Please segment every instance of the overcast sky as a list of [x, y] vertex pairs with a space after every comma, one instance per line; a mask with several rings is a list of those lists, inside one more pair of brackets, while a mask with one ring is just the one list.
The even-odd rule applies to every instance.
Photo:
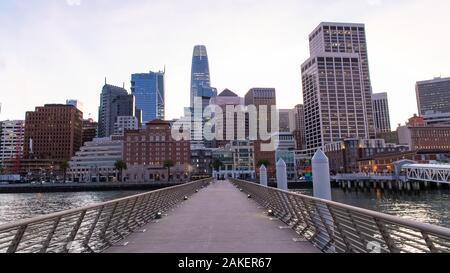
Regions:
[[85, 105], [85, 118], [91, 113], [93, 118], [97, 118], [100, 91], [106, 76], [108, 83], [121, 86], [124, 81], [129, 91], [131, 73], [162, 70], [166, 65], [166, 110], [168, 119], [181, 117], [184, 107], [189, 105], [190, 72], [193, 45], [206, 44], [209, 53], [212, 84], [220, 90], [227, 88], [242, 96], [252, 87], [276, 87], [279, 108], [291, 108], [302, 102], [300, 65], [309, 57], [308, 34], [322, 21], [366, 23], [371, 76], [374, 92], [389, 92], [392, 124], [402, 123], [416, 112], [415, 82], [439, 76], [450, 76], [450, 50], [449, 19], [450, 1], [446, 0], [231, 0], [224, 1], [200, 0], [33, 0], [0, 0], [0, 101], [3, 105], [0, 119], [24, 119], [24, 113], [46, 103], [63, 103], [68, 98], [81, 100]]

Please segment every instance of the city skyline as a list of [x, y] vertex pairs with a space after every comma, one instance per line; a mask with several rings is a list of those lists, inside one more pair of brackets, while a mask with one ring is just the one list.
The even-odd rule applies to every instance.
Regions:
[[[450, 64], [446, 63], [448, 53], [443, 50], [450, 45], [448, 38], [434, 33], [441, 33], [435, 25], [443, 25], [445, 16], [440, 16], [450, 5], [444, 1], [433, 1], [434, 5], [420, 1], [394, 1], [342, 1], [338, 3], [323, 1], [317, 4], [312, 1], [287, 1], [274, 5], [264, 1], [234, 1], [228, 7], [218, 3], [211, 3], [190, 14], [185, 14], [175, 21], [169, 20], [161, 25], [157, 20], [165, 14], [177, 15], [183, 13], [186, 4], [134, 1], [125, 5], [111, 0], [107, 6], [101, 1], [37, 1], [33, 3], [6, 1], [0, 4], [0, 23], [9, 27], [0, 30], [0, 35], [10, 38], [0, 45], [0, 80], [3, 84], [0, 101], [3, 105], [0, 119], [25, 119], [25, 112], [48, 103], [60, 103], [73, 98], [85, 103], [85, 118], [92, 117], [97, 120], [98, 94], [105, 76], [109, 83], [121, 86], [123, 81], [130, 93], [129, 75], [136, 71], [156, 70], [166, 65], [167, 69], [166, 80], [167, 119], [178, 118], [183, 115], [183, 108], [189, 100], [189, 89], [192, 49], [193, 45], [204, 44], [208, 48], [213, 85], [220, 90], [227, 88], [242, 96], [253, 87], [272, 87], [277, 89], [278, 109], [292, 108], [302, 102], [302, 94], [300, 64], [309, 56], [307, 35], [322, 21], [335, 21], [361, 23], [366, 25], [369, 60], [373, 92], [387, 91], [390, 99], [392, 127], [418, 112], [415, 97], [415, 83], [441, 75], [445, 77], [450, 75]], [[427, 17], [426, 21], [416, 23], [408, 22], [423, 12], [433, 12], [435, 16]], [[157, 10], [163, 14], [146, 20], [146, 11]], [[125, 14], [132, 16], [137, 20], [127, 21]], [[106, 12], [99, 17], [97, 12], [101, 9]], [[250, 10], [252, 20], [245, 18]], [[423, 40], [425, 31], [429, 36]], [[314, 13], [314, 19], [307, 13]], [[19, 21], [14, 15], [21, 15]], [[106, 25], [100, 21], [111, 22]], [[203, 23], [210, 18], [209, 24]], [[208, 16], [206, 10], [212, 10]], [[390, 26], [393, 31], [386, 31]]]

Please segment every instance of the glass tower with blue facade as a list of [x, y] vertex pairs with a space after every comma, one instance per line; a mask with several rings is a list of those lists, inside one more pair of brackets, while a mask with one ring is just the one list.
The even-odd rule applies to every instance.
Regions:
[[209, 100], [213, 97], [217, 97], [217, 89], [211, 87], [209, 63], [206, 47], [203, 45], [198, 45], [194, 47], [192, 63], [191, 78], [191, 107], [194, 107], [194, 98], [198, 97], [202, 98], [203, 104], [203, 108], [209, 104]]
[[146, 73], [132, 74], [131, 85], [131, 90], [136, 99], [136, 107], [142, 110], [142, 120], [143, 124], [158, 119], [165, 120], [165, 87], [164, 80], [165, 72], [159, 71], [161, 72], [152, 72]]

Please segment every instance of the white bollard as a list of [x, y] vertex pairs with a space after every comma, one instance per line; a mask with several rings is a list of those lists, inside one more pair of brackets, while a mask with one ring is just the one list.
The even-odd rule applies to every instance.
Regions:
[[[312, 169], [313, 183], [314, 197], [327, 200], [332, 200], [331, 191], [331, 183], [329, 165], [329, 161], [327, 157], [320, 148], [316, 153], [312, 159]], [[335, 249], [335, 245], [331, 243], [334, 232], [334, 225], [333, 220], [330, 219], [330, 214], [329, 210], [325, 207], [318, 207], [318, 212], [323, 216], [316, 215], [314, 221], [321, 223], [323, 223], [323, 218], [325, 218], [325, 223], [328, 228], [326, 232], [320, 231], [321, 235], [318, 236], [325, 238], [324, 239], [328, 244], [328, 250], [334, 253]], [[327, 245], [321, 246], [323, 247]]]
[[316, 153], [312, 159], [312, 167], [313, 183], [314, 197], [322, 199], [330, 200], [332, 199], [331, 192], [331, 184], [329, 166], [329, 161], [327, 157], [320, 148]]
[[278, 189], [285, 190], [287, 191], [288, 189], [287, 174], [287, 167], [285, 161], [282, 159], [281, 159], [277, 162], [276, 167], [277, 185]]
[[268, 186], [267, 169], [264, 165], [261, 165], [260, 170], [260, 185], [268, 187], [266, 186]]

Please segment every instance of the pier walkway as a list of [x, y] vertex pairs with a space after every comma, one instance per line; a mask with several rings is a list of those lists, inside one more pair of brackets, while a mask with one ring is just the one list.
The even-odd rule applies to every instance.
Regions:
[[192, 198], [182, 203], [161, 219], [144, 226], [142, 233], [133, 233], [119, 243], [126, 246], [114, 246], [107, 249], [106, 253], [225, 253], [313, 253], [321, 251], [309, 242], [295, 239], [300, 239], [298, 234], [277, 219], [271, 219], [257, 203], [241, 192], [228, 181], [217, 181], [202, 190]]

